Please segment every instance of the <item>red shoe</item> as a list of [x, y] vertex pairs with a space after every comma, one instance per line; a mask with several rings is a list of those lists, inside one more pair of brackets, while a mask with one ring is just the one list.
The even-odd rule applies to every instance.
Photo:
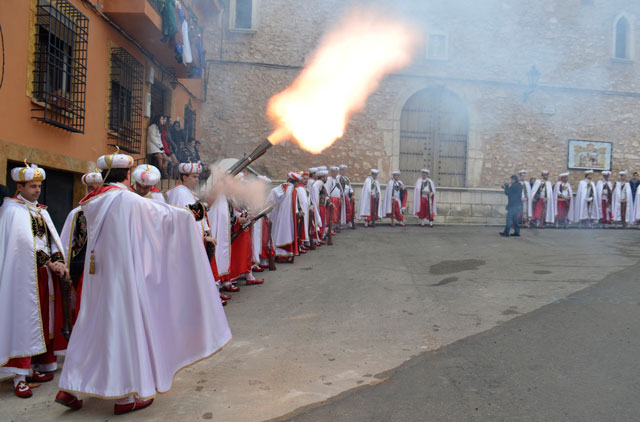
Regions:
[[226, 295], [222, 293], [220, 293], [220, 299], [226, 301], [231, 299], [232, 297], [232, 295]]
[[246, 285], [253, 285], [262, 284], [264, 283], [264, 279], [260, 279], [248, 280], [247, 278], [246, 283]]
[[252, 268], [252, 271], [255, 272], [261, 272], [265, 271], [265, 268], [261, 266], [256, 266]]
[[301, 249], [299, 250], [300, 254], [306, 254], [307, 252], [307, 250], [305, 249]]
[[221, 302], [222, 306], [225, 306], [229, 303], [225, 300], [222, 300]]
[[227, 292], [237, 292], [241, 289], [238, 287], [233, 285], [229, 285], [227, 286], [223, 286], [223, 290]]
[[31, 389], [28, 384], [24, 381], [21, 381], [16, 385], [14, 390], [16, 395], [21, 398], [28, 398], [32, 396], [33, 394]]
[[70, 409], [77, 410], [81, 408], [83, 404], [82, 400], [77, 399], [77, 397], [71, 394], [64, 391], [59, 391], [56, 396], [55, 401], [56, 402], [70, 408]]
[[47, 382], [53, 380], [54, 376], [54, 374], [53, 373], [43, 374], [39, 372], [34, 370], [31, 376], [26, 376], [26, 381], [29, 383], [33, 382], [38, 383], [42, 383]]
[[152, 398], [148, 400], [141, 400], [136, 397], [132, 403], [120, 404], [116, 403], [114, 406], [114, 414], [118, 415], [134, 411], [143, 409], [151, 405], [154, 399]]

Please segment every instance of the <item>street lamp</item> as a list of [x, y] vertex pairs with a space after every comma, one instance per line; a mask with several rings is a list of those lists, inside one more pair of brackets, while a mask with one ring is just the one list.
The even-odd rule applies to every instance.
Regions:
[[529, 86], [529, 90], [524, 93], [523, 98], [523, 103], [526, 103], [529, 97], [537, 88], [541, 73], [537, 69], [534, 64], [528, 72], [527, 77]]

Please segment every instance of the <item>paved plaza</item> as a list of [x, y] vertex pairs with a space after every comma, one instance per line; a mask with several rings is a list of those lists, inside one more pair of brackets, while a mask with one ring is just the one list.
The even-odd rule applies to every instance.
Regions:
[[243, 422], [274, 420], [290, 421], [569, 420], [631, 420], [630, 414], [639, 415], [636, 353], [638, 349], [640, 288], [636, 287], [640, 249], [636, 230], [527, 230], [520, 239], [498, 237], [499, 228], [450, 226], [394, 228], [383, 226], [372, 229], [345, 230], [335, 238], [335, 243], [296, 259], [294, 265], [280, 264], [276, 272], [265, 272], [265, 285], [243, 287], [225, 308], [234, 338], [231, 343], [214, 357], [180, 371], [170, 393], [159, 395], [149, 409], [114, 418], [112, 402], [88, 398], [80, 412], [71, 412], [54, 402], [58, 378], [34, 390], [34, 397], [25, 401], [14, 396], [10, 382], [0, 384], [0, 406], [3, 420], [95, 420], [180, 421], [203, 420]]

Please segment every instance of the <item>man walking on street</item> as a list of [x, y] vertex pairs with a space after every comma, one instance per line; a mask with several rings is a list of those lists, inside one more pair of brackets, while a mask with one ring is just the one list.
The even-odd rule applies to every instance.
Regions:
[[505, 194], [508, 198], [506, 224], [504, 231], [499, 234], [504, 237], [510, 237], [511, 224], [512, 226], [513, 224], [514, 232], [511, 236], [520, 237], [519, 216], [522, 211], [522, 185], [518, 180], [518, 176], [512, 175], [510, 185], [506, 183], [503, 186]]

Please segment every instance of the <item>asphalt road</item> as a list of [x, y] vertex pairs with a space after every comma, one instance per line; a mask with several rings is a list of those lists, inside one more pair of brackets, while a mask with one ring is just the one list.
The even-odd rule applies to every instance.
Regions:
[[383, 224], [375, 229], [345, 230], [335, 238], [335, 245], [322, 247], [273, 272], [262, 273], [267, 281], [263, 285], [241, 287], [225, 309], [233, 335], [231, 343], [215, 356], [178, 373], [170, 393], [158, 395], [152, 406], [139, 412], [114, 417], [113, 402], [87, 397], [82, 410], [72, 413], [54, 402], [59, 376], [35, 389], [32, 399], [17, 399], [9, 382], [0, 383], [0, 421], [169, 421], [258, 422], [298, 412], [281, 420], [334, 422], [351, 421], [525, 420], [620, 421], [638, 420], [638, 384], [633, 352], [637, 349], [638, 291], [634, 289], [640, 250], [638, 230], [529, 230], [520, 238], [500, 238], [499, 228], [450, 226], [394, 228]]
[[305, 422], [338, 421], [342, 422], [443, 421], [590, 421], [640, 421], [640, 265], [636, 265], [615, 273], [591, 287], [482, 333], [467, 338], [433, 352], [425, 352], [393, 370], [379, 375], [383, 382], [376, 385], [357, 388], [319, 405], [297, 411], [276, 421]]

